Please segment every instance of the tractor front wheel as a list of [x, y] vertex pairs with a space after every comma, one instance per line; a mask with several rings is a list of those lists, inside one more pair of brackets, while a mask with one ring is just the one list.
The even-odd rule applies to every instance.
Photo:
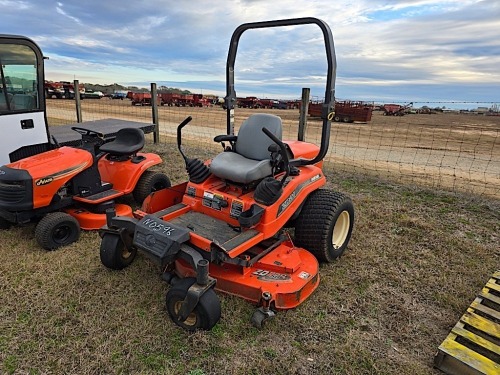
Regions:
[[133, 191], [133, 196], [136, 202], [140, 204], [145, 200], [148, 195], [155, 191], [170, 187], [171, 183], [168, 177], [165, 174], [158, 172], [146, 170], [142, 175], [137, 183], [136, 187]]
[[188, 289], [196, 282], [196, 278], [185, 278], [178, 281], [171, 287], [166, 296], [166, 307], [169, 315], [173, 322], [184, 329], [190, 331], [194, 331], [198, 329], [209, 330], [219, 321], [221, 314], [221, 309], [220, 302], [214, 290], [210, 289], [203, 294], [195, 308], [184, 321], [179, 321], [179, 316], [182, 304], [188, 292]]
[[313, 192], [309, 195], [299, 215], [295, 224], [295, 244], [308, 250], [320, 261], [327, 262], [331, 262], [342, 255], [346, 248], [352, 233], [354, 221], [354, 208], [351, 199], [347, 196], [341, 193], [324, 189], [320, 189]]
[[109, 269], [118, 270], [124, 269], [132, 263], [136, 256], [137, 252], [136, 248], [129, 249], [127, 248], [119, 235], [110, 233], [105, 233], [102, 238], [100, 249], [100, 257], [101, 263]]
[[46, 215], [40, 220], [35, 229], [35, 238], [40, 246], [47, 250], [53, 250], [70, 244], [78, 240], [80, 235], [80, 226], [77, 220], [69, 214], [62, 212], [54, 212]]

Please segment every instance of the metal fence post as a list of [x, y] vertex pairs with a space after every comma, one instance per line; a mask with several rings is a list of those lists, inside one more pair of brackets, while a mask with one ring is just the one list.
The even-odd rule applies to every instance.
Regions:
[[79, 82], [78, 80], [74, 80], [74, 95], [76, 108], [77, 122], [80, 123], [84, 120], [82, 118], [81, 101], [79, 89]]
[[301, 141], [305, 141], [305, 137], [307, 125], [308, 108], [310, 95], [310, 88], [302, 88], [302, 95], [300, 111], [299, 123], [298, 136], [298, 140]]
[[153, 140], [155, 144], [159, 142], [159, 126], [158, 109], [158, 105], [157, 88], [156, 83], [151, 83], [151, 95], [152, 115], [152, 119], [154, 126]]

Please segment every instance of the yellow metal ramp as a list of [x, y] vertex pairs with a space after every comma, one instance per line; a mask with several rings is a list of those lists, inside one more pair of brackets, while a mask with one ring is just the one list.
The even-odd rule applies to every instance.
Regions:
[[500, 270], [493, 274], [482, 290], [439, 347], [434, 362], [435, 367], [451, 375], [485, 374], [490, 375], [500, 375]]

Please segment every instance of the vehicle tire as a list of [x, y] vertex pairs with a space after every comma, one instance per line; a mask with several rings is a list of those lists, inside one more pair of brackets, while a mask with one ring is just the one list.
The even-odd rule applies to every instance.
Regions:
[[170, 187], [171, 183], [169, 179], [165, 174], [158, 172], [146, 170], [142, 175], [136, 185], [133, 191], [133, 196], [136, 202], [140, 204], [145, 200], [148, 195], [155, 191]]
[[341, 122], [341, 117], [337, 115], [335, 116], [334, 117], [334, 121], [337, 122]]
[[311, 252], [319, 261], [326, 262], [331, 262], [342, 255], [346, 248], [352, 233], [354, 221], [354, 208], [351, 199], [347, 196], [341, 193], [325, 189], [321, 189], [313, 192], [309, 195], [297, 219], [295, 226], [295, 244]]
[[102, 238], [100, 249], [100, 257], [101, 263], [109, 269], [118, 270], [124, 269], [132, 263], [136, 256], [137, 252], [137, 248], [128, 249], [123, 242], [119, 235], [110, 233], [105, 233]]
[[352, 121], [351, 120], [349, 116], [344, 116], [343, 119], [342, 119], [344, 123], [348, 123]]
[[78, 240], [80, 235], [80, 226], [77, 220], [69, 214], [62, 212], [54, 212], [46, 215], [40, 220], [35, 229], [35, 238], [40, 246], [47, 250], [53, 250], [70, 244]]
[[177, 281], [166, 294], [166, 307], [169, 315], [173, 322], [184, 329], [190, 331], [194, 331], [198, 329], [209, 330], [219, 321], [221, 314], [221, 309], [220, 302], [214, 290], [210, 289], [203, 294], [193, 311], [183, 323], [178, 320], [180, 309], [190, 286], [196, 282], [196, 278], [185, 278]]
[[0, 217], [0, 230], [5, 230], [9, 229], [12, 225], [12, 223], [2, 217]]

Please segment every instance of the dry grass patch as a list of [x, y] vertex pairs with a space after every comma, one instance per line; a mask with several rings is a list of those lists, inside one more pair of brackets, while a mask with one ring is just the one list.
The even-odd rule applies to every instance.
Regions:
[[[163, 303], [168, 286], [161, 281], [158, 269], [141, 255], [129, 268], [119, 272], [108, 271], [99, 261], [100, 240], [95, 232], [84, 232], [79, 242], [53, 252], [46, 252], [36, 246], [32, 225], [1, 232], [0, 297], [0, 373], [56, 374], [61, 373], [97, 374], [106, 373], [220, 374], [439, 374], [431, 365], [438, 346], [492, 273], [498, 268], [500, 258], [498, 243], [500, 202], [385, 183], [360, 177], [330, 173], [330, 187], [348, 193], [353, 199], [356, 211], [356, 223], [350, 246], [343, 257], [332, 264], [321, 265], [321, 284], [310, 299], [296, 309], [281, 313], [260, 332], [249, 323], [254, 307], [238, 298], [219, 294], [222, 305], [222, 319], [211, 332], [185, 333], [169, 320]], [[149, 148], [164, 156], [164, 168], [175, 183], [185, 180], [184, 167], [173, 142]], [[185, 148], [188, 156], [211, 156], [220, 149], [198, 148], [192, 145]]]

